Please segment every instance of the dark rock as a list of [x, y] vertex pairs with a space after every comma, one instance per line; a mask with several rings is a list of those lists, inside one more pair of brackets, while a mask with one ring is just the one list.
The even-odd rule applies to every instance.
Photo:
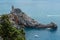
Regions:
[[15, 9], [14, 10], [15, 13], [20, 13], [22, 11], [18, 8], [17, 8]]

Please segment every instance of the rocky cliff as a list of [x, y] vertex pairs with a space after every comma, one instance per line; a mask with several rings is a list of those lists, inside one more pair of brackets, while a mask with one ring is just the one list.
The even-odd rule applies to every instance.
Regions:
[[[20, 25], [24, 25], [24, 27], [28, 27], [37, 28], [57, 28], [57, 25], [55, 23], [51, 22], [51, 23], [46, 25], [39, 23], [33, 19], [23, 12], [18, 8], [14, 8], [12, 5], [12, 9], [9, 15], [10, 19], [14, 25]], [[15, 24], [15, 23], [16, 23], [17, 24]]]

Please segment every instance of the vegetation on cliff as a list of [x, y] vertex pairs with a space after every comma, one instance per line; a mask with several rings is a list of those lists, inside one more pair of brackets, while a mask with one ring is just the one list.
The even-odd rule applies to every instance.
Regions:
[[12, 26], [12, 25], [9, 19], [8, 15], [2, 15], [0, 18], [0, 35], [3, 39], [4, 40], [25, 40], [25, 33], [23, 29], [17, 29], [16, 27]]

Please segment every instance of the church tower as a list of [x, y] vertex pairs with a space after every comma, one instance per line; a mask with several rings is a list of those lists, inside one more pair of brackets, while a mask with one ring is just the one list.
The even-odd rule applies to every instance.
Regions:
[[12, 4], [12, 12], [14, 12], [14, 6]]

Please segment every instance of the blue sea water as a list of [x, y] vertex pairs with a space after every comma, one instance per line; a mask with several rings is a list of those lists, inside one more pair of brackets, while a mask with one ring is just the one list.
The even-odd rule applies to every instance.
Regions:
[[[0, 14], [8, 14], [11, 10], [11, 6], [13, 5], [17, 8], [19, 8], [29, 16], [34, 19], [40, 23], [45, 24], [49, 24], [47, 23], [53, 22], [57, 24], [58, 28], [56, 31], [52, 31], [47, 29], [41, 29], [43, 30], [38, 29], [26, 28], [25, 27], [26, 36], [26, 40], [60, 40], [60, 0], [0, 0]], [[37, 37], [34, 36], [38, 35], [37, 36]]]

